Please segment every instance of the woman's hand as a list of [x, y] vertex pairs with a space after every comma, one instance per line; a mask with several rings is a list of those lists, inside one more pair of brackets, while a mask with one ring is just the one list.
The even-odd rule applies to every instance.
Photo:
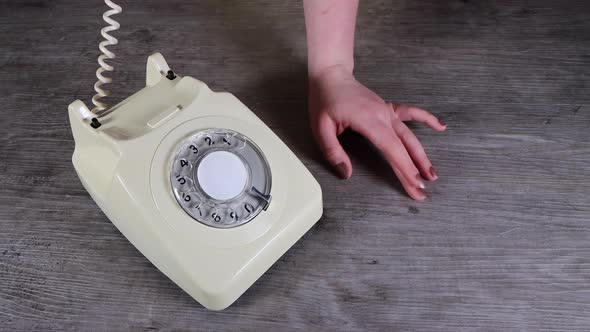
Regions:
[[373, 92], [357, 81], [347, 66], [335, 65], [324, 70], [310, 78], [309, 108], [312, 128], [315, 137], [325, 157], [337, 170], [343, 178], [349, 178], [352, 174], [351, 161], [336, 137], [347, 129], [353, 130], [364, 136], [381, 151], [409, 195], [416, 200], [424, 200], [426, 196], [423, 191], [425, 184], [424, 179], [432, 181], [437, 179], [437, 174], [418, 139], [402, 121], [415, 121], [423, 123], [437, 131], [444, 131], [447, 126], [433, 115], [421, 109], [412, 106], [387, 103]]
[[336, 137], [349, 128], [365, 136], [382, 152], [407, 192], [413, 199], [422, 200], [426, 197], [422, 190], [425, 186], [424, 179], [435, 180], [437, 175], [422, 146], [416, 137], [403, 122], [412, 120], [424, 123], [438, 131], [446, 130], [446, 126], [430, 113], [412, 106], [385, 103], [381, 98], [356, 80], [352, 74], [354, 63], [353, 55], [354, 31], [358, 0], [343, 1], [337, 0], [304, 0], [308, 57], [308, 71], [310, 86], [309, 107], [313, 132], [326, 158], [344, 178], [349, 178], [352, 173], [351, 161]]

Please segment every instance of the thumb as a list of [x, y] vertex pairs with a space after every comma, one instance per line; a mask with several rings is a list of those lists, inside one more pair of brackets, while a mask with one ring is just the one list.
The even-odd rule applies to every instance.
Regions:
[[333, 120], [327, 117], [320, 117], [318, 125], [315, 130], [316, 139], [325, 158], [333, 167], [335, 167], [338, 173], [342, 178], [347, 179], [352, 175], [352, 167], [350, 159], [342, 147], [337, 137], [337, 127]]

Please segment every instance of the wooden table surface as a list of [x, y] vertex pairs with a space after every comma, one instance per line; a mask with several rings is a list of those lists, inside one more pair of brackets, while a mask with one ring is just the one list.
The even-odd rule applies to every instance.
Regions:
[[347, 134], [341, 139], [353, 158], [353, 178], [340, 181], [325, 164], [311, 137], [306, 112], [305, 29], [300, 1], [124, 1], [117, 44], [112, 104], [143, 87], [146, 56], [160, 50], [176, 72], [204, 80], [213, 90], [233, 92], [281, 137], [320, 182], [324, 197], [324, 217], [231, 307], [218, 313], [205, 310], [154, 267], [114, 227], [84, 190], [70, 162], [74, 146], [66, 112], [67, 104], [79, 98], [90, 104], [104, 5], [101, 1], [1, 0], [0, 5], [0, 90], [0, 329], [5, 331], [176, 330], [279, 330], [299, 328], [306, 330], [499, 330], [504, 331], [589, 330], [590, 323], [590, 5], [587, 0], [573, 1], [366, 1], [361, 4], [357, 26], [356, 76], [386, 100], [415, 104], [433, 111], [450, 126], [440, 134], [418, 125], [414, 126], [441, 178], [427, 187], [428, 201], [414, 202], [401, 191], [392, 171], [359, 135]]

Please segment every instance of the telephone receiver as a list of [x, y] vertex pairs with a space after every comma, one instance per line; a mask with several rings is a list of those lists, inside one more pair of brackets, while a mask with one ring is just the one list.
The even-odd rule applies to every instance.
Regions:
[[212, 92], [205, 83], [190, 77], [182, 77], [172, 71], [161, 54], [155, 53], [147, 59], [146, 86], [117, 105], [99, 113], [91, 112], [82, 101], [76, 100], [68, 107], [75, 148], [72, 159], [74, 167], [84, 187], [104, 213], [129, 241], [161, 271], [192, 297], [208, 309], [220, 310], [229, 306], [244, 292], [308, 230], [319, 220], [322, 214], [322, 193], [319, 184], [296, 156], [256, 115], [229, 92]]

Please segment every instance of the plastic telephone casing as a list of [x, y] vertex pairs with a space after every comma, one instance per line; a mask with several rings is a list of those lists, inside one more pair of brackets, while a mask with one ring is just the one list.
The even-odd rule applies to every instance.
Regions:
[[[167, 78], [166, 74], [170, 69], [160, 53], [148, 57], [146, 86], [110, 110], [99, 121], [103, 124], [95, 130], [84, 117], [88, 110], [82, 101], [77, 100], [69, 105], [69, 116], [75, 144], [72, 162], [83, 185], [104, 213], [131, 243], [160, 270], [207, 309], [220, 310], [230, 305], [245, 291], [308, 230], [318, 221], [322, 214], [322, 195], [320, 186], [301, 162], [272, 131], [232, 94], [224, 92], [213, 92], [202, 82], [190, 77]], [[198, 222], [185, 213], [175, 200], [171, 189], [170, 178], [171, 161], [181, 142], [195, 132], [210, 128], [226, 128], [242, 133], [258, 145], [265, 155], [271, 170], [272, 180], [271, 194], [273, 198], [268, 208], [247, 224], [229, 229], [217, 229]]]

